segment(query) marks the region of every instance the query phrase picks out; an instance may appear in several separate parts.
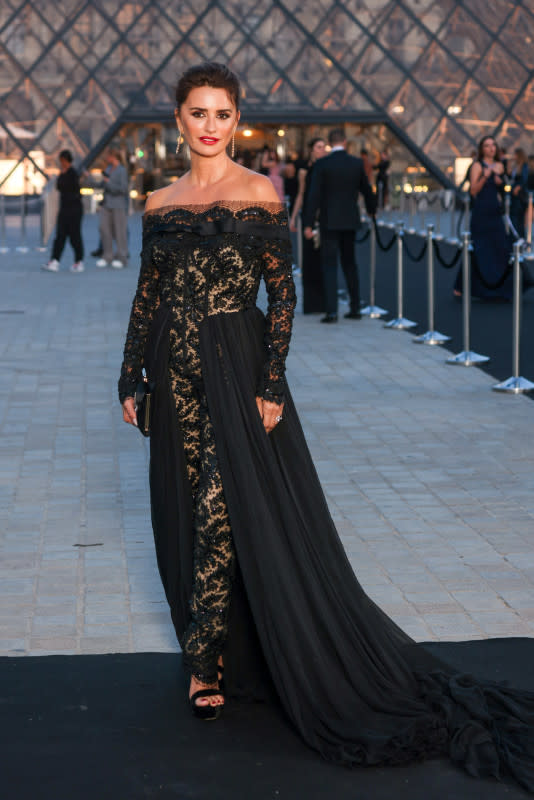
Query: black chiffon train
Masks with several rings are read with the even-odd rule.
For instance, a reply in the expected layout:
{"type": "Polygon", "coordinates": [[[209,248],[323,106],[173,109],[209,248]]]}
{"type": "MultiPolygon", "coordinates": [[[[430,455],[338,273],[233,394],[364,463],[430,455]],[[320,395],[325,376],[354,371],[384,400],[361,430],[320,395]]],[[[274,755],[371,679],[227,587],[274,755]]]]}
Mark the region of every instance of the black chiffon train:
{"type": "MultiPolygon", "coordinates": [[[[288,388],[283,422],[267,437],[254,400],[264,363],[264,316],[256,307],[244,311],[208,316],[199,327],[202,367],[239,566],[237,585],[233,594],[229,634],[224,655],[228,695],[246,699],[265,699],[274,688],[285,711],[304,740],[325,758],[341,765],[395,764],[447,754],[472,775],[499,777],[510,772],[524,788],[534,792],[534,694],[454,673],[405,633],[370,600],[356,579],[332,521],[288,388]]],[[[167,374],[167,312],[160,306],[153,327],[146,358],[159,385],[151,444],[151,497],[158,564],[179,640],[187,624],[192,570],[192,511],[174,405],[167,374]]]]}

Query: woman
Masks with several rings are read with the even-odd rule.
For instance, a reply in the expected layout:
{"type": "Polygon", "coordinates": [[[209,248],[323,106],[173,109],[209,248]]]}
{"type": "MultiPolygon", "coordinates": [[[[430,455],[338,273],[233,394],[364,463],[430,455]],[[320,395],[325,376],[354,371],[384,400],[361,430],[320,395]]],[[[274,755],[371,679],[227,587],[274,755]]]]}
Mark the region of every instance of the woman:
{"type": "MultiPolygon", "coordinates": [[[[307,239],[301,230],[302,252],[302,278],[303,300],[303,313],[323,312],[325,307],[323,281],[321,266],[320,249],[313,240],[307,239]]],[[[296,233],[298,216],[307,201],[314,165],[318,159],[322,158],[326,152],[324,139],[318,137],[310,141],[307,167],[299,169],[298,176],[298,192],[290,219],[290,230],[296,233]]]]}
{"type": "Polygon", "coordinates": [[[263,153],[261,161],[261,168],[265,171],[275,190],[278,200],[283,203],[285,201],[284,180],[282,173],[282,167],[276,151],[271,151],[267,149],[263,153]]]}
{"type": "MultiPolygon", "coordinates": [[[[496,140],[490,135],[481,138],[478,148],[477,160],[472,163],[469,173],[470,191],[472,202],[472,207],[470,227],[473,247],[471,287],[472,296],[484,299],[511,299],[513,288],[512,274],[508,267],[510,248],[505,229],[501,196],[504,185],[504,167],[500,160],[496,140]]],[[[461,295],[461,271],[456,280],[454,292],[457,297],[461,295]]]]}
{"type": "Polygon", "coordinates": [[[251,698],[268,697],[273,688],[301,737],[325,757],[342,765],[396,763],[449,752],[473,774],[497,774],[502,762],[526,785],[534,789],[534,745],[527,737],[534,718],[534,695],[476,683],[467,676],[453,676],[401,631],[365,594],[356,580],[329,514],[284,377],[295,300],[286,212],[268,180],[233,163],[225,153],[239,119],[239,85],[234,75],[222,65],[207,64],[189,69],[179,81],[176,93],[176,123],[191,152],[191,169],[176,183],[151,195],[144,221],[141,271],[129,325],[119,389],[125,422],[136,424],[134,392],[143,364],[155,385],[150,470],[152,517],[159,566],[187,670],[191,673],[190,698],[194,714],[212,719],[218,715],[226,695],[251,698]],[[261,275],[266,282],[270,306],[265,318],[254,305],[261,275]]]}

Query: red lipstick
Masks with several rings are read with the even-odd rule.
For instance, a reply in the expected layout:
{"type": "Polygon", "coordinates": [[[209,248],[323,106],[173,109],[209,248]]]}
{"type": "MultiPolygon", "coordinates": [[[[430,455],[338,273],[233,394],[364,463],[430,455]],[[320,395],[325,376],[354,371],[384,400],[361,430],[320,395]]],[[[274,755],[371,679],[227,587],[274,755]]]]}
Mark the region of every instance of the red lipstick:
{"type": "Polygon", "coordinates": [[[206,137],[200,137],[200,141],[205,144],[209,145],[213,145],[217,143],[220,139],[213,137],[208,137],[204,136],[206,137]]]}

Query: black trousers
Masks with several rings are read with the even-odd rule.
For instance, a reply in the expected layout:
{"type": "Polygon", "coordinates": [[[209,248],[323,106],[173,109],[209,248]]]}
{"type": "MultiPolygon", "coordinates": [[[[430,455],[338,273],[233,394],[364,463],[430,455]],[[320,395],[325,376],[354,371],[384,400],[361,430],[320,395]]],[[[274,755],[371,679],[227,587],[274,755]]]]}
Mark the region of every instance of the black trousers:
{"type": "Polygon", "coordinates": [[[62,210],[58,213],[56,235],[54,242],[52,252],[52,259],[60,260],[67,238],[69,238],[74,251],[75,262],[82,261],[84,255],[83,244],[81,234],[82,208],[66,211],[62,210]]]}
{"type": "Polygon", "coordinates": [[[321,260],[325,297],[325,310],[327,314],[336,314],[338,298],[337,265],[339,255],[348,290],[351,311],[358,312],[360,307],[359,282],[355,253],[355,230],[346,230],[334,231],[321,229],[321,260]]]}

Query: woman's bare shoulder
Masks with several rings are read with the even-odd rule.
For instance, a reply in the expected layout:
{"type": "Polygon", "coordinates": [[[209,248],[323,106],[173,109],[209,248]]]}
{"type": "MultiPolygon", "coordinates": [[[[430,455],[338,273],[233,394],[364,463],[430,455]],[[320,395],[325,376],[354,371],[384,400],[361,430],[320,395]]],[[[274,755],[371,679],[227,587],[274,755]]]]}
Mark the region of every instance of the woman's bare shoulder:
{"type": "Polygon", "coordinates": [[[183,192],[182,187],[179,185],[182,183],[184,176],[178,180],[166,186],[151,192],[146,201],[145,207],[145,211],[152,211],[165,206],[179,203],[183,192]]]}

